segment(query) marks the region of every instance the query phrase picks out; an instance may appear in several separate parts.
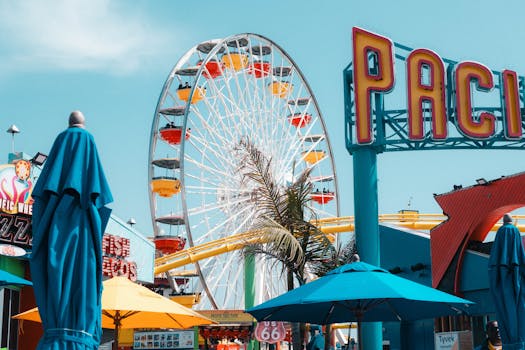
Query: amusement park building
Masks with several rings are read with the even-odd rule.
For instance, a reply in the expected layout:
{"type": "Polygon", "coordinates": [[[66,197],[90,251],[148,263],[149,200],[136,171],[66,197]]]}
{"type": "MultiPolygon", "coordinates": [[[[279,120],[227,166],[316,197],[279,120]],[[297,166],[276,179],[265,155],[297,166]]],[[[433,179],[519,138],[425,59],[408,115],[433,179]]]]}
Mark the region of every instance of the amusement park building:
{"type": "MultiPolygon", "coordinates": [[[[488,258],[489,244],[470,244],[463,257],[459,283],[461,296],[477,303],[470,308],[471,317],[464,317],[396,323],[385,323],[383,327],[383,337],[390,345],[390,349],[415,349],[422,350],[435,348],[435,332],[444,332],[467,331],[472,338],[474,344],[479,344],[484,336],[483,327],[487,317],[493,318],[494,309],[488,291],[488,258]]],[[[115,216],[112,215],[103,240],[104,273],[108,278],[117,275],[127,275],[130,279],[153,284],[154,245],[141,234],[115,216]]],[[[381,266],[400,276],[430,286],[432,285],[432,266],[430,234],[401,228],[397,226],[380,225],[381,266]]],[[[7,198],[5,193],[0,193],[4,197],[0,197],[0,269],[30,280],[28,257],[31,250],[31,214],[30,197],[15,199],[21,203],[12,204],[13,198],[7,198]]],[[[2,332],[0,336],[0,347],[24,349],[34,349],[42,333],[41,325],[29,322],[20,325],[17,320],[12,320],[10,316],[34,307],[35,303],[32,287],[7,287],[0,290],[2,332]]],[[[16,173],[14,163],[19,160],[31,161],[27,155],[21,153],[11,155],[8,164],[0,166],[0,178],[6,178],[6,183],[14,186],[16,173]]],[[[24,193],[18,187],[16,193],[24,193]]],[[[451,277],[447,273],[444,280],[451,277]]],[[[32,186],[26,181],[26,185],[32,186]]]]}
{"type": "MultiPolygon", "coordinates": [[[[418,350],[435,349],[435,334],[441,332],[467,332],[468,336],[472,336],[474,345],[480,344],[485,337],[484,326],[487,318],[494,319],[494,308],[490,298],[488,287],[488,260],[490,248],[490,244],[471,244],[464,257],[461,275],[461,296],[476,303],[469,308],[470,317],[454,317],[432,320],[424,320],[412,322],[390,323],[383,323],[383,337],[390,345],[389,349],[394,350],[404,349],[409,350],[418,350]]],[[[430,234],[389,225],[380,225],[381,263],[382,267],[399,276],[432,287],[431,254],[430,234]]]]}
{"type": "MultiPolygon", "coordinates": [[[[31,225],[32,203],[30,195],[25,196],[23,191],[30,194],[33,185],[32,180],[36,181],[35,173],[21,181],[17,173],[14,165],[17,161],[24,160],[34,168],[31,158],[26,154],[20,152],[9,155],[8,164],[0,165],[0,179],[4,184],[0,193],[0,269],[31,281],[29,265],[29,257],[31,250],[32,229],[31,225]]],[[[112,215],[108,223],[102,242],[103,260],[103,271],[104,279],[123,275],[134,281],[146,283],[153,283],[154,245],[142,234],[116,216],[112,215]]],[[[30,309],[36,306],[32,287],[6,286],[0,290],[0,323],[1,327],[0,340],[0,348],[13,349],[35,349],[38,341],[43,333],[41,325],[33,322],[25,322],[12,319],[11,316],[30,309]]]]}

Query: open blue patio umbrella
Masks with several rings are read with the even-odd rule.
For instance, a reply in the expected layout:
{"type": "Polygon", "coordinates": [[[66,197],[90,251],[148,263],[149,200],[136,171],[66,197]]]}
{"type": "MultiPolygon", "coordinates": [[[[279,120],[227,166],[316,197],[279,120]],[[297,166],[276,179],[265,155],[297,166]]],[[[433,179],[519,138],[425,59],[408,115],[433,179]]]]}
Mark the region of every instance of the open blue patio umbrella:
{"type": "Polygon", "coordinates": [[[276,321],[303,322],[319,324],[328,324],[346,322],[359,322],[394,321],[426,319],[441,316],[465,313],[472,302],[411,281],[394,275],[383,269],[363,262],[355,262],[337,268],[320,278],[247,310],[251,314],[259,321],[276,321]]]}
{"type": "Polygon", "coordinates": [[[496,310],[496,317],[504,349],[519,350],[525,349],[525,254],[520,233],[518,229],[512,224],[512,218],[507,213],[503,219],[504,223],[497,232],[491,251],[489,259],[489,283],[490,291],[496,310]]]}
{"type": "Polygon", "coordinates": [[[94,140],[91,134],[84,129],[84,118],[81,112],[75,111],[70,116],[68,129],[58,135],[54,143],[33,191],[33,248],[30,260],[30,264],[35,296],[44,330],[44,335],[38,344],[38,349],[68,350],[97,349],[100,341],[101,331],[102,253],[102,238],[111,210],[105,206],[113,200],[101,165],[94,140]]]}
{"type": "Polygon", "coordinates": [[[32,285],[32,282],[22,278],[3,270],[0,270],[0,288],[2,287],[11,285],[16,286],[32,285]]]}

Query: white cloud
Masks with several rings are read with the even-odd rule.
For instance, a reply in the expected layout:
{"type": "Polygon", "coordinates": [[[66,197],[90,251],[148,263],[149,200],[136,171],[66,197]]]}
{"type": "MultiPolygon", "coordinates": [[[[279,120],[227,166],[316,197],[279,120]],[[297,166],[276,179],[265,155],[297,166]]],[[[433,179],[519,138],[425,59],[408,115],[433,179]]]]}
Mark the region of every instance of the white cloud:
{"type": "Polygon", "coordinates": [[[105,0],[0,0],[0,66],[14,71],[42,69],[109,71],[120,73],[130,72],[138,68],[146,58],[160,54],[164,41],[162,32],[151,28],[147,18],[137,10],[133,11],[123,5],[133,5],[134,2],[121,2],[105,0]]]}

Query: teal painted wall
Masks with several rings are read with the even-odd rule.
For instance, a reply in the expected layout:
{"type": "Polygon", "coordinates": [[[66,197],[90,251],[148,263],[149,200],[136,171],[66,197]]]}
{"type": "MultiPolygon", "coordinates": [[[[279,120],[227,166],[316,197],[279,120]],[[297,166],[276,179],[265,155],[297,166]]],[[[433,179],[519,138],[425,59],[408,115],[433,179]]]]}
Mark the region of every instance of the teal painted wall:
{"type": "Polygon", "coordinates": [[[13,258],[4,256],[0,256],[0,269],[8,272],[18,276],[24,278],[25,271],[24,260],[18,259],[13,258]]]}

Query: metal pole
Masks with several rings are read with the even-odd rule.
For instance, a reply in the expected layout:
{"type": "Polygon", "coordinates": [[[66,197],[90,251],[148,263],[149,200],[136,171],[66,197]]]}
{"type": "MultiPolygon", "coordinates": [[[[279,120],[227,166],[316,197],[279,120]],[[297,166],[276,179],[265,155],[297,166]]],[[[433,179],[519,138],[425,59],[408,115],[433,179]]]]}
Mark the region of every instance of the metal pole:
{"type": "MultiPolygon", "coordinates": [[[[373,265],[380,266],[380,252],[378,210],[377,177],[377,155],[375,149],[364,146],[357,149],[353,154],[354,192],[355,224],[355,228],[356,242],[359,255],[362,261],[369,263],[373,265]]],[[[360,349],[363,345],[367,350],[382,350],[382,324],[379,322],[363,323],[359,326],[360,335],[359,342],[360,349]]]]}

